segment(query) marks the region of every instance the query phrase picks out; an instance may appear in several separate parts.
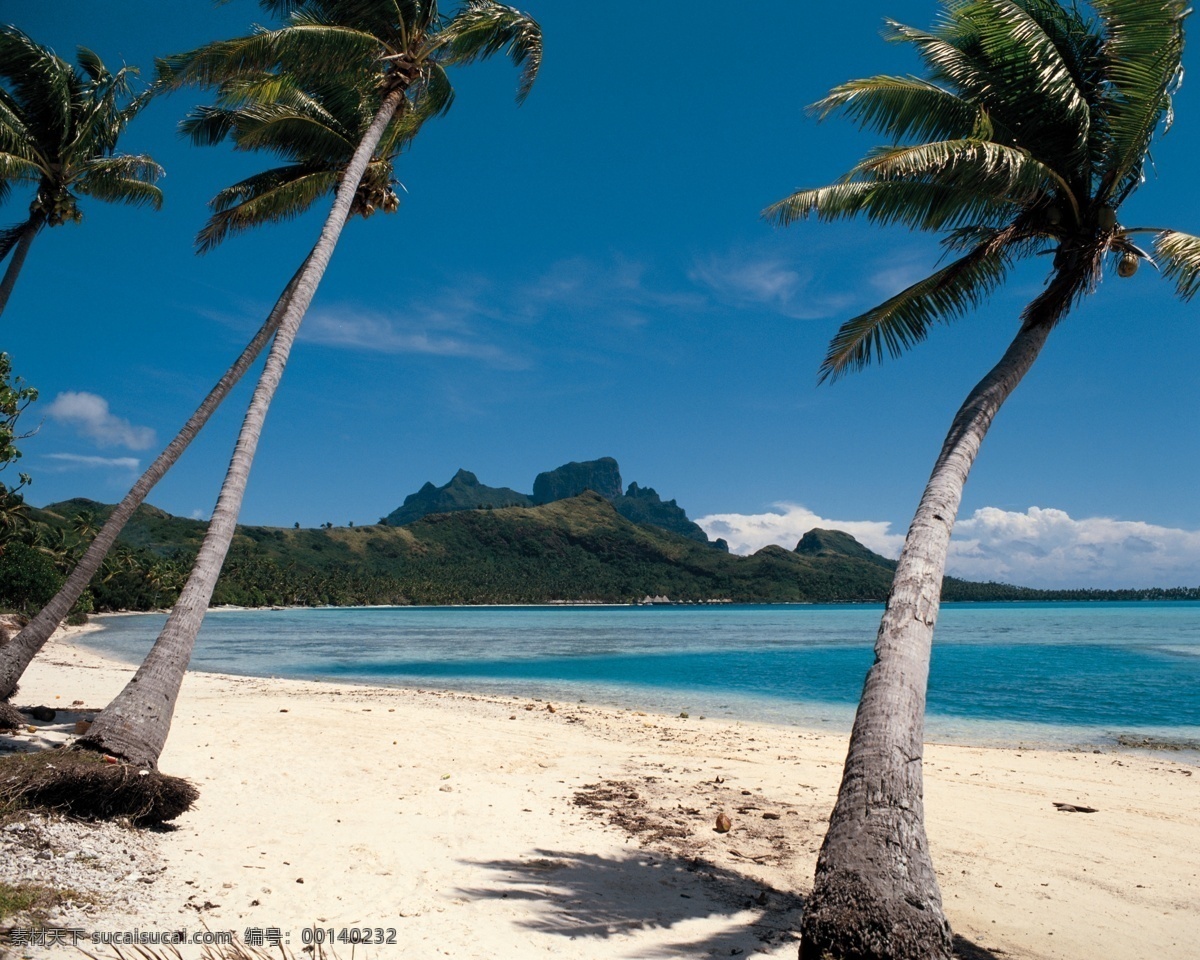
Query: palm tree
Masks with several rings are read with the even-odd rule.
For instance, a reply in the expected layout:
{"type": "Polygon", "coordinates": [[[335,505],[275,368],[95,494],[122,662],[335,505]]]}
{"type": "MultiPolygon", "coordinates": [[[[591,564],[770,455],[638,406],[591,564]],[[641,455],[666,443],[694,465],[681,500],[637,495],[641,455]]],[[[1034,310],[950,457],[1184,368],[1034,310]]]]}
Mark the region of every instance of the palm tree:
{"type": "Polygon", "coordinates": [[[84,195],[107,201],[161,207],[162,195],[155,183],[164,171],[149,156],[115,154],[117,143],[128,124],[149,100],[147,95],[130,98],[129,79],[138,70],[127,66],[111,74],[94,52],[82,47],[78,50],[79,71],[13,26],[0,26],[0,201],[10,193],[14,182],[36,183],[36,193],[25,221],[0,231],[0,261],[11,254],[12,258],[0,284],[0,314],[4,310],[33,240],[43,227],[82,221],[78,198],[84,195]]]}
{"type": "MultiPolygon", "coordinates": [[[[38,398],[38,391],[24,382],[21,378],[12,376],[11,361],[7,353],[0,351],[0,473],[23,456],[16,443],[33,435],[36,430],[24,434],[18,433],[17,423],[25,409],[38,398]]],[[[19,473],[17,485],[8,485],[0,481],[0,553],[4,542],[25,526],[27,520],[20,491],[31,482],[27,474],[19,473]]]]}
{"type": "MultiPolygon", "coordinates": [[[[1001,360],[974,388],[954,419],[905,541],[851,735],[843,776],[802,923],[801,957],[865,960],[951,957],[951,941],[924,829],[921,761],[927,676],[948,544],[967,475],[994,416],[1039,355],[1053,327],[1098,283],[1107,265],[1124,278],[1152,257],[1132,241],[1141,229],[1122,226],[1117,210],[1142,182],[1152,140],[1171,120],[1171,99],[1180,78],[1185,3],[1174,0],[1092,0],[1091,10],[1048,0],[942,0],[942,18],[929,32],[889,22],[890,40],[914,45],[927,69],[927,77],[875,76],[839,86],[812,108],[821,118],[839,113],[890,138],[833,185],[797,192],[764,212],[781,225],[812,216],[828,221],[862,215],[874,222],[945,233],[944,245],[959,256],[938,271],[839,328],[822,366],[821,379],[833,379],[923,341],[934,323],[947,322],[986,300],[1018,260],[1041,252],[1054,255],[1045,289],[1025,307],[1015,338],[1001,360]]],[[[1154,234],[1155,260],[1185,300],[1200,290],[1200,237],[1145,227],[1154,234]]]]}
{"type": "Polygon", "coordinates": [[[368,77],[374,80],[378,106],[341,177],[334,201],[318,241],[299,276],[249,406],[209,527],[188,580],[159,638],[134,677],[101,714],[80,744],[149,767],[155,766],[167,736],[174,707],[194,643],[231,540],[263,423],[301,322],[323,274],[379,144],[396,114],[425,99],[448,106],[452,95],[445,69],[505,51],[524,70],[518,100],[528,93],[541,60],[541,31],[535,20],[513,8],[488,0],[467,0],[452,17],[442,17],[434,0],[259,0],[264,9],[287,17],[282,29],[256,31],[252,36],[218,43],[160,62],[160,77],[167,83],[227,83],[245,76],[276,72],[294,77],[302,90],[309,79],[345,77],[357,87],[368,77]]]}
{"type": "MultiPolygon", "coordinates": [[[[196,108],[180,127],[199,146],[231,139],[238,150],[265,150],[282,156],[288,162],[224,189],[209,203],[215,210],[196,238],[199,251],[207,252],[228,237],[264,223],[284,221],[303,212],[323,196],[335,194],[341,173],[373,116],[375,98],[372,86],[360,91],[345,82],[315,82],[308,91],[300,89],[291,77],[268,74],[234,78],[219,86],[216,106],[196,108]]],[[[71,609],[98,570],[123,527],[159,480],[165,475],[260,354],[278,327],[303,267],[292,278],[259,331],[174,438],[118,504],[56,595],[7,645],[0,646],[0,701],[9,698],[26,668],[71,609]]],[[[379,208],[392,213],[399,205],[392,188],[394,160],[427,118],[445,108],[441,95],[422,98],[389,125],[354,199],[352,213],[366,217],[379,208]]]]}

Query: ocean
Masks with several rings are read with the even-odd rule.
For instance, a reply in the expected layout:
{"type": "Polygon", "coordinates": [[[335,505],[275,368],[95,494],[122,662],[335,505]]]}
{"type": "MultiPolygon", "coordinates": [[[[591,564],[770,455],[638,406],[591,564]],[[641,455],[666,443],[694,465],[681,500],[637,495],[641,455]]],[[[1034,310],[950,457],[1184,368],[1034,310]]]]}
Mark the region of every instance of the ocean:
{"type": "MultiPolygon", "coordinates": [[[[880,605],[716,605],[686,606],[397,607],[211,611],[198,640],[191,668],[224,673],[446,688],[548,699],[573,700],[704,717],[755,720],[837,731],[849,730],[881,613],[880,605]]],[[[1194,742],[1179,758],[1195,762],[1200,738],[1200,602],[1140,603],[1012,603],[943,605],[936,634],[928,698],[927,739],[984,745],[1104,746],[1135,737],[1194,742]]],[[[149,614],[101,617],[102,630],[83,635],[79,641],[129,662],[141,661],[166,617],[149,614]]]]}

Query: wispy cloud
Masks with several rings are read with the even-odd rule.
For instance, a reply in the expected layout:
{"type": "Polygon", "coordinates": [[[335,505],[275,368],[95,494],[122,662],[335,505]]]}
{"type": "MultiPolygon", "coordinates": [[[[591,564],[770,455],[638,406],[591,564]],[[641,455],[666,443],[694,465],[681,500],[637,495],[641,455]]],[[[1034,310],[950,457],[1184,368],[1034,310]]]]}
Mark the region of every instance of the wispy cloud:
{"type": "Polygon", "coordinates": [[[483,310],[464,303],[453,311],[434,312],[424,309],[419,315],[389,314],[367,311],[352,307],[328,308],[310,313],[301,331],[304,341],[339,348],[393,354],[417,354],[475,359],[505,368],[520,368],[527,365],[527,361],[473,335],[469,323],[473,311],[482,314],[483,310]]]}
{"type": "MultiPolygon", "coordinates": [[[[1101,517],[1075,519],[1063,510],[1032,507],[1023,513],[985,507],[956,523],[946,571],[953,576],[1049,588],[1092,587],[1103,588],[1200,585],[1200,532],[1101,517]]],[[[749,554],[770,543],[792,549],[805,532],[816,527],[846,531],[875,552],[895,559],[904,541],[889,521],[829,519],[797,504],[780,503],[775,512],[756,514],[712,514],[696,521],[712,537],[725,537],[734,553],[749,554]]]]}
{"type": "Polygon", "coordinates": [[[783,315],[797,319],[823,319],[842,312],[854,298],[848,294],[825,293],[818,290],[812,273],[799,267],[795,262],[772,255],[757,256],[751,253],[738,252],[722,255],[714,255],[695,261],[688,273],[689,279],[724,304],[740,308],[756,306],[768,308],[783,315]]]}
{"type": "Polygon", "coordinates": [[[44,412],[52,420],[67,425],[77,433],[92,440],[100,446],[122,446],[132,450],[148,449],[155,442],[155,433],[152,428],[133,425],[129,420],[112,414],[106,399],[94,393],[66,391],[58,394],[44,412]]]}
{"type": "Polygon", "coordinates": [[[572,258],[554,263],[536,279],[517,288],[513,296],[514,305],[529,318],[537,319],[564,311],[620,326],[639,326],[649,321],[651,314],[660,310],[676,311],[702,308],[705,303],[703,295],[681,286],[678,290],[649,279],[650,268],[647,264],[624,257],[615,257],[606,262],[583,258],[572,258]]]}
{"type": "Polygon", "coordinates": [[[44,454],[45,459],[51,460],[60,465],[56,469],[60,471],[79,469],[113,469],[134,472],[138,469],[140,462],[138,458],[130,457],[123,457],[113,458],[65,453],[44,454]]]}

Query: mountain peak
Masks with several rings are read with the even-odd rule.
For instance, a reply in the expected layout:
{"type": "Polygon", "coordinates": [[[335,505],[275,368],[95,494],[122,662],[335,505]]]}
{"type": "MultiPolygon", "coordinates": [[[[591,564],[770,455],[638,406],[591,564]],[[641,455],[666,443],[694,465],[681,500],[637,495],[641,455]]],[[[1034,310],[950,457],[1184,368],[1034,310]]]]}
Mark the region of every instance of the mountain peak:
{"type": "Polygon", "coordinates": [[[865,560],[894,567],[894,562],[872,551],[863,545],[851,535],[843,531],[815,528],[804,534],[795,549],[796,553],[807,556],[820,557],[839,556],[865,560]]]}

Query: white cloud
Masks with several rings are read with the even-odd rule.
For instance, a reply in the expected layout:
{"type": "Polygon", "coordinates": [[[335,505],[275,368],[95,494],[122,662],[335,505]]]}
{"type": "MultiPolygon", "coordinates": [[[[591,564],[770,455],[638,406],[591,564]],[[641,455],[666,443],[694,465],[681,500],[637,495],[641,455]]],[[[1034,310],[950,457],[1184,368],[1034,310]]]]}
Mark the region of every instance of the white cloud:
{"type": "Polygon", "coordinates": [[[955,529],[950,558],[951,571],[957,576],[1054,587],[1093,586],[1103,587],[1188,586],[1200,585],[1200,532],[1101,517],[1075,519],[1062,510],[1033,507],[1022,513],[987,507],[960,521],[955,529]]]}
{"type": "Polygon", "coordinates": [[[66,391],[58,394],[54,400],[45,410],[45,414],[53,420],[66,424],[81,435],[89,438],[101,446],[122,446],[135,451],[151,447],[155,440],[155,431],[148,427],[133,425],[129,420],[112,414],[106,399],[94,393],[66,391]]]}
{"type": "Polygon", "coordinates": [[[776,544],[793,550],[803,534],[814,528],[835,529],[849,533],[870,549],[885,556],[896,558],[903,543],[903,535],[889,533],[891,523],[887,521],[848,521],[827,519],[798,504],[780,503],[773,505],[780,511],[753,515],[735,514],[713,514],[695,520],[711,538],[724,538],[729,544],[731,552],[739,554],[750,554],[769,544],[776,544]]]}
{"type": "Polygon", "coordinates": [[[133,457],[126,457],[112,458],[64,453],[45,454],[45,459],[50,459],[61,465],[58,470],[87,469],[112,469],[127,470],[132,472],[138,469],[140,461],[133,457]]]}
{"type": "Polygon", "coordinates": [[[301,336],[305,341],[336,347],[394,354],[419,354],[477,359],[508,368],[523,367],[525,362],[493,345],[474,339],[466,325],[466,317],[474,308],[466,303],[459,303],[451,310],[423,310],[419,316],[386,315],[352,308],[325,309],[311,312],[306,319],[301,336]]]}
{"type": "MultiPolygon", "coordinates": [[[[1075,519],[1063,510],[1033,507],[1022,513],[987,506],[958,521],[950,547],[947,572],[956,577],[1050,588],[1094,587],[1098,588],[1195,586],[1200,584],[1200,532],[1101,517],[1075,519]]],[[[712,538],[725,537],[734,553],[749,554],[772,542],[791,550],[805,532],[816,527],[846,531],[875,552],[891,558],[898,557],[904,534],[891,532],[893,524],[887,521],[840,521],[822,517],[801,505],[780,503],[776,512],[757,514],[714,514],[696,520],[712,538]]]]}
{"type": "Polygon", "coordinates": [[[757,257],[740,254],[723,256],[713,256],[694,263],[688,274],[692,282],[708,289],[719,301],[738,307],[758,305],[766,306],[786,316],[798,319],[820,319],[830,317],[844,310],[852,299],[849,295],[814,294],[811,274],[799,270],[789,262],[772,256],[757,257]]]}

